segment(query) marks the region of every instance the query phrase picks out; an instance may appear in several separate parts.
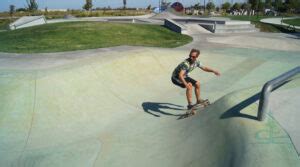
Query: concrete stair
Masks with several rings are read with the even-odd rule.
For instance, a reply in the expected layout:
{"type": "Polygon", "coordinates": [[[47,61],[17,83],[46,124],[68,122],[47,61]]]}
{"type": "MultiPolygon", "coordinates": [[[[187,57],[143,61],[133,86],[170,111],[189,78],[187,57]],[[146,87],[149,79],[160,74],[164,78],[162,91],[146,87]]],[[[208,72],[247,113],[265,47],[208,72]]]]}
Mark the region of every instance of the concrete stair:
{"type": "Polygon", "coordinates": [[[197,34],[204,33],[208,34],[206,33],[212,33],[212,32],[202,27],[197,24],[187,24],[185,25],[187,28],[186,34],[188,35],[192,35],[197,34]]]}
{"type": "Polygon", "coordinates": [[[253,25],[249,22],[237,21],[228,21],[224,23],[219,24],[221,23],[211,24],[213,23],[200,23],[199,25],[210,31],[214,33],[242,33],[255,32],[259,32],[259,29],[255,28],[255,25],[253,25]]]}
{"type": "Polygon", "coordinates": [[[165,26],[173,31],[180,33],[194,34],[195,33],[204,33],[202,32],[208,33],[205,31],[203,31],[203,28],[213,33],[242,33],[259,32],[259,29],[255,28],[256,27],[250,23],[252,22],[248,21],[234,21],[226,19],[214,18],[176,18],[174,19],[165,19],[165,23],[164,24],[165,26]]]}
{"type": "Polygon", "coordinates": [[[255,25],[249,24],[222,24],[224,25],[220,24],[216,24],[216,29],[215,27],[214,33],[237,33],[254,32],[259,32],[259,29],[255,28],[255,25]]]}

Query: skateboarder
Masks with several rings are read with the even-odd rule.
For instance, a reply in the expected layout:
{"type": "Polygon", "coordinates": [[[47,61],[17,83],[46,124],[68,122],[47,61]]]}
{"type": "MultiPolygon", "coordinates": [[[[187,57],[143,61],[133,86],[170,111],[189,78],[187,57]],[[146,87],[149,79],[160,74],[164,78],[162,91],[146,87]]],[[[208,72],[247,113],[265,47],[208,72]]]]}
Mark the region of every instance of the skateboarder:
{"type": "Polygon", "coordinates": [[[195,87],[196,103],[196,104],[200,104],[206,101],[200,98],[200,82],[195,80],[187,75],[197,67],[207,72],[211,72],[220,77],[220,73],[218,71],[211,68],[205,66],[198,60],[196,59],[200,56],[200,51],[196,49],[192,49],[190,52],[189,57],[177,66],[173,72],[172,75],[171,79],[174,84],[182,88],[186,88],[186,97],[188,102],[187,109],[191,109],[194,105],[192,103],[192,90],[193,86],[195,87]]]}

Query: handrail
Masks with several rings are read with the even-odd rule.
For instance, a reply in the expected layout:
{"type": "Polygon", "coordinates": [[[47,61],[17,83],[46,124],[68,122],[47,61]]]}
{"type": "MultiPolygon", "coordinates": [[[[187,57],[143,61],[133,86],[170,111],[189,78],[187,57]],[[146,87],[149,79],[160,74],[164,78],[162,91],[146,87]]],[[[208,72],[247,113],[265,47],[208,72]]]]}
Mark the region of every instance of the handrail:
{"type": "Polygon", "coordinates": [[[262,89],[259,102],[259,105],[257,117],[259,121],[263,121],[265,118],[268,111],[269,105],[269,97],[271,92],[278,87],[283,84],[289,79],[294,76],[300,73],[300,66],[297,67],[271,80],[266,83],[265,84],[262,89]]]}

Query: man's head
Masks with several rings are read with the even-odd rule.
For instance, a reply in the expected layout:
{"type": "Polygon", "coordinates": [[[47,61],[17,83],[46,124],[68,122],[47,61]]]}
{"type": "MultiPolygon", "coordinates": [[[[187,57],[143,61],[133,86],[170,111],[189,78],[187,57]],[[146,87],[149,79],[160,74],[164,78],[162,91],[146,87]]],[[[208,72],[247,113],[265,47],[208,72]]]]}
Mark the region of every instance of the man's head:
{"type": "Polygon", "coordinates": [[[200,51],[196,49],[193,49],[190,51],[189,58],[192,64],[193,63],[196,61],[200,54],[200,51]]]}

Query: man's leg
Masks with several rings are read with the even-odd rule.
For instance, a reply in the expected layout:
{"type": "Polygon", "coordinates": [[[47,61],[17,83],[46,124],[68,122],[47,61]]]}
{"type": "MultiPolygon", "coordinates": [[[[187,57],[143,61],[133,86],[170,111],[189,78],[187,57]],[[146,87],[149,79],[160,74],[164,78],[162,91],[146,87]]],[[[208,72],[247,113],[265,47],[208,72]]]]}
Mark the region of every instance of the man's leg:
{"type": "Polygon", "coordinates": [[[171,79],[174,84],[182,88],[186,88],[186,96],[188,103],[188,109],[191,105],[192,107],[192,94],[193,84],[186,79],[187,84],[188,83],[187,87],[182,83],[178,82],[178,80],[177,80],[172,77],[171,79]]]}
{"type": "Polygon", "coordinates": [[[188,87],[186,89],[186,95],[188,103],[188,105],[192,105],[192,84],[190,83],[188,83],[188,87]]]}
{"type": "Polygon", "coordinates": [[[197,103],[201,102],[200,93],[200,83],[198,80],[195,85],[195,92],[197,103]]]}

